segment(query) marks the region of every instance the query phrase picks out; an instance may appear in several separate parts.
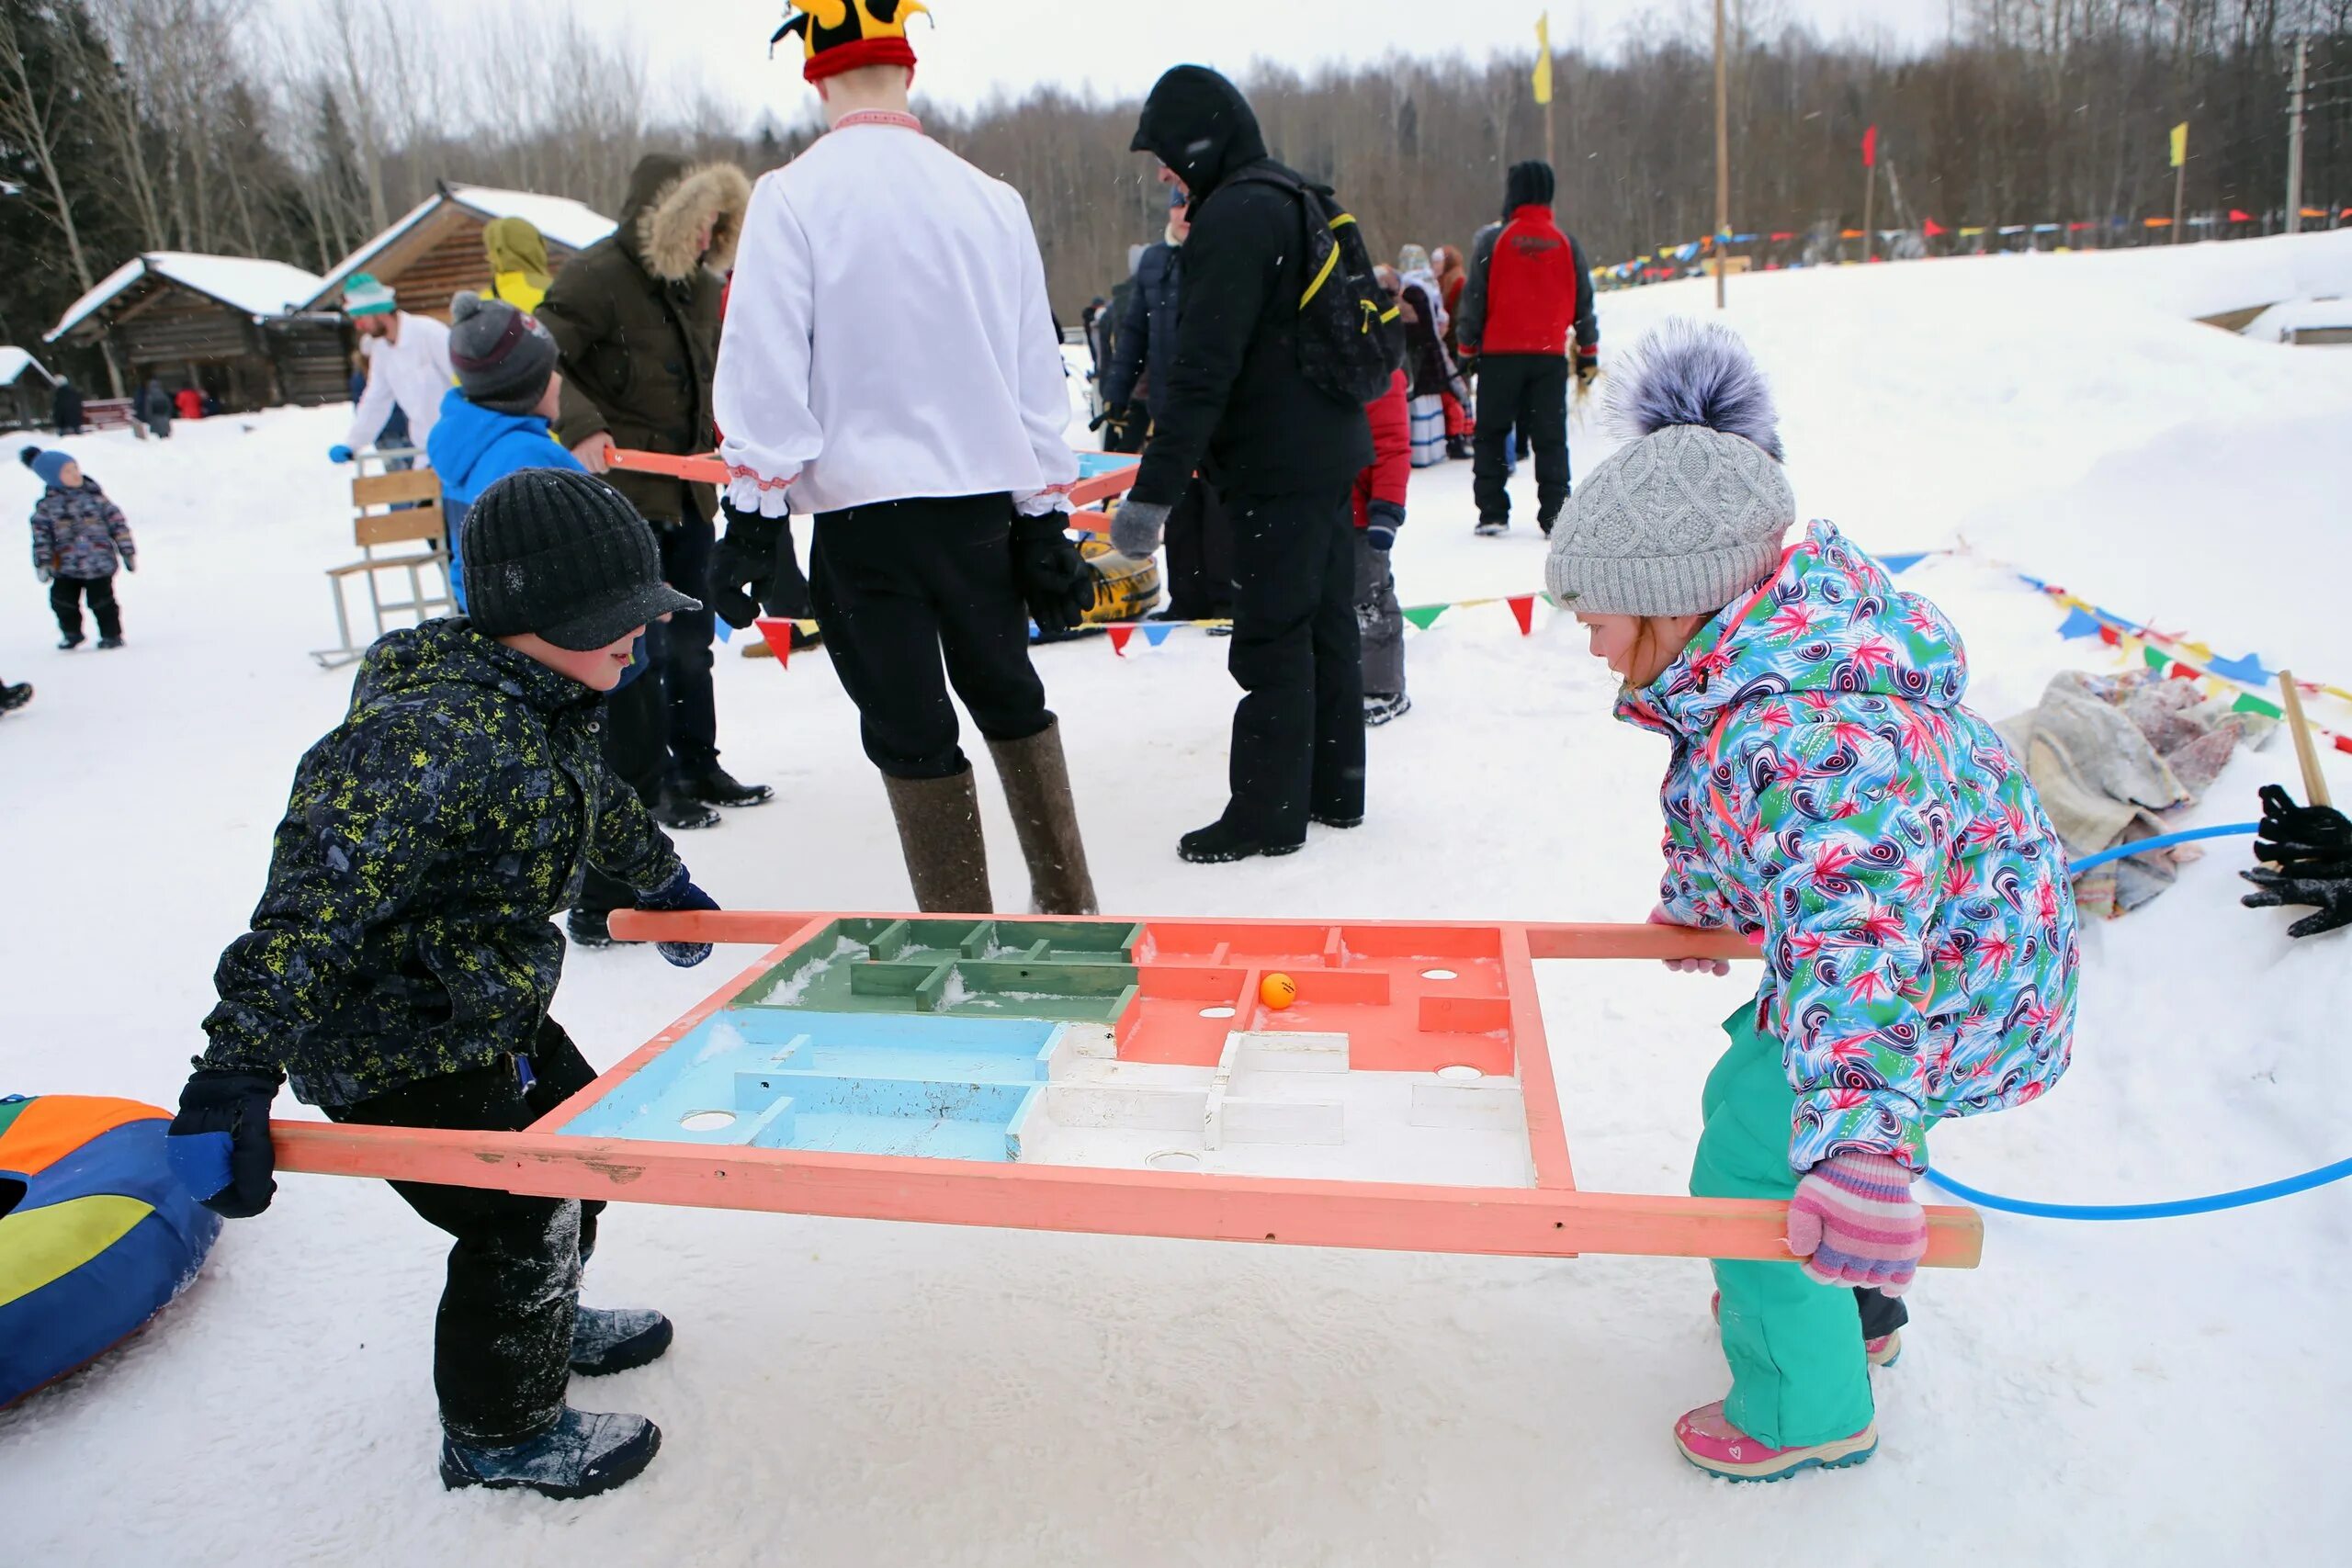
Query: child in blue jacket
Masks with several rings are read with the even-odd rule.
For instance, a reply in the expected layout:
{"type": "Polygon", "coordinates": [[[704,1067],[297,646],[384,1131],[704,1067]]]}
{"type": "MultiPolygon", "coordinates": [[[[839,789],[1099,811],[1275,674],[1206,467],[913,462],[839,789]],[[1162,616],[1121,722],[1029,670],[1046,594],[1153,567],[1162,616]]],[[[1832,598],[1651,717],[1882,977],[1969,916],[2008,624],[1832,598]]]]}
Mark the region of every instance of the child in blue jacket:
{"type": "Polygon", "coordinates": [[[46,486],[31,517],[33,564],[39,580],[49,585],[51,606],[62,632],[60,649],[71,650],[85,641],[81,606],[85,597],[98,625],[100,649],[123,647],[121,618],[112,584],[117,569],[136,571],[136,545],[124,515],[67,452],[28,446],[20,452],[20,458],[46,486]]]}
{"type": "Polygon", "coordinates": [[[549,432],[563,385],[557,372],[559,350],[552,337],[536,318],[500,299],[485,299],[469,291],[453,299],[448,355],[458,383],[447,393],[425,446],[430,462],[441,481],[448,536],[452,593],[461,612],[466,606],[458,543],[467,512],[483,490],[512,472],[532,468],[586,469],[549,432]]]}
{"type": "Polygon", "coordinates": [[[1789,1201],[1788,1264],[1717,1260],[1718,1318],[1733,1390],[1677,1424],[1678,1445],[1694,1465],[1731,1478],[1773,1480],[1804,1468],[1860,1463],[1876,1450],[1869,1368],[1893,1362],[1905,1291],[1927,1245],[1924,1213],[1911,1191],[1935,1121],[2030,1102],[2056,1082],[2070,1059],[2079,960],[2066,857],[2022,765],[1962,699],[1968,669],[1958,634],[1933,604],[1895,590],[1885,570],[1825,522],[1786,545],[1795,516],[1769,392],[1743,344],[1728,330],[1669,322],[1616,376],[1611,404],[1634,440],[1594,471],[1562,514],[1547,563],[1548,588],[1590,631],[1592,650],[1625,680],[1618,716],[1670,740],[1660,923],[1738,931],[1761,945],[1766,975],[1758,996],[1725,1022],[1732,1044],[1706,1083],[1693,1194],[1789,1201]]]}

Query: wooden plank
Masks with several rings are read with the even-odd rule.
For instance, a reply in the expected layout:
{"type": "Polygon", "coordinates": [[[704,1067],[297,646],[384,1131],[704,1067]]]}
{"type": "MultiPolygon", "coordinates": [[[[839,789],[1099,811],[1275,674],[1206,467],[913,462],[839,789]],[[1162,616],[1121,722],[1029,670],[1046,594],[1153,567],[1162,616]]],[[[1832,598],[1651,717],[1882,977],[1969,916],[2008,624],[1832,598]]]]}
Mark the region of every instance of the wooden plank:
{"type": "MultiPolygon", "coordinates": [[[[1785,1260],[1785,1205],[1770,1201],[1517,1189],[1449,1188],[859,1156],[499,1133],[275,1122],[271,1129],[280,1171],[417,1181],[545,1196],[922,1223],[1418,1252],[1561,1257],[1582,1253],[1785,1260]]],[[[1982,1221],[1973,1210],[1929,1208],[1928,1267],[1973,1268],[1982,1258],[1982,1221]]]]}
{"type": "Polygon", "coordinates": [[[2332,807],[2332,798],[2321,763],[2315,740],[2304,714],[2300,693],[2290,671],[2281,671],[2278,678],[2287,725],[2292,737],[2303,781],[2306,804],[2317,807],[2332,807]]]}
{"type": "MultiPolygon", "coordinates": [[[[654,474],[722,487],[729,481],[726,467],[714,453],[683,456],[617,447],[606,455],[610,466],[629,471],[654,474]]],[[[1109,472],[1077,481],[1068,495],[1072,507],[1081,512],[1132,488],[1140,465],[1128,464],[1109,472]]],[[[1097,512],[1083,523],[1073,520],[1071,526],[1104,533],[1108,526],[1097,512]]]]}
{"type": "Polygon", "coordinates": [[[413,468],[403,472],[364,475],[352,479],[352,501],[356,509],[428,502],[438,504],[442,493],[437,475],[429,468],[413,468]]]}

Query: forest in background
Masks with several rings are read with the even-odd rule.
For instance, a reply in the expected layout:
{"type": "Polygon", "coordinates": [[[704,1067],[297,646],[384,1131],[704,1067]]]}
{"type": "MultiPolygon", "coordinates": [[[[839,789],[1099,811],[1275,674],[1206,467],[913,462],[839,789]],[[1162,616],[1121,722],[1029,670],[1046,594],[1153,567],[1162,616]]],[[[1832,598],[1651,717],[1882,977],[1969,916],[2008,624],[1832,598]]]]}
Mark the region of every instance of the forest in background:
{"type": "MultiPolygon", "coordinates": [[[[272,257],[322,273],[447,179],[570,196],[611,213],[636,158],[655,147],[736,160],[756,173],[787,161],[815,132],[812,100],[792,83],[788,119],[650,80],[627,37],[591,33],[561,8],[474,7],[458,28],[396,0],[319,0],[294,34],[261,27],[252,0],[0,0],[0,340],[33,348],[69,302],[137,251],[168,249],[272,257]]],[[[1922,48],[1815,36],[1785,0],[1731,0],[1732,219],[1736,230],[1834,232],[1862,222],[1862,133],[1880,127],[1880,227],[2087,221],[2170,215],[2169,128],[2188,120],[2188,210],[2251,213],[2258,229],[2282,226],[2294,39],[2311,40],[2305,205],[2337,211],[2352,193],[2352,0],[1953,0],[1948,36],[1922,48]]],[[[1383,252],[1407,242],[1463,244],[1498,211],[1506,165],[1544,152],[1544,116],[1529,90],[1532,54],[1520,60],[1393,57],[1374,65],[1299,69],[1262,61],[1244,76],[1275,155],[1336,187],[1383,252]]],[[[1702,236],[1713,226],[1713,51],[1692,12],[1631,29],[1602,52],[1556,54],[1555,112],[1560,213],[1597,265],[1702,236]]],[[[1067,321],[1125,273],[1129,245],[1158,237],[1165,205],[1147,158],[1126,151],[1137,107],[1071,84],[969,109],[917,105],[941,141],[1023,192],[1035,224],[1056,306],[1067,321]]]]}

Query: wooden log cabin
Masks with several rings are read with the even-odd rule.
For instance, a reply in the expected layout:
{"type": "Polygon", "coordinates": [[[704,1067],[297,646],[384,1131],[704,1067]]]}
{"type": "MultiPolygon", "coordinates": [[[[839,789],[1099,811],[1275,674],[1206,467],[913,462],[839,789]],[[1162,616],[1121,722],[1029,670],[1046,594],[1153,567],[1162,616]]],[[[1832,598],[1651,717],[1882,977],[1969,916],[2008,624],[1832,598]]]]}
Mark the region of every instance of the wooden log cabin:
{"type": "Polygon", "coordinates": [[[300,308],[323,281],[314,274],[275,261],[172,252],[152,252],[134,256],[69,308],[44,341],[109,347],[133,389],[155,378],[172,393],[189,386],[218,400],[224,411],[250,411],[284,403],[320,404],[348,399],[349,337],[347,324],[333,314],[303,314],[300,308]]]}
{"type": "Polygon", "coordinates": [[[28,352],[13,345],[0,345],[0,428],[37,428],[50,422],[58,378],[28,352]]]}
{"type": "Polygon", "coordinates": [[[356,273],[368,273],[393,290],[401,310],[447,321],[452,296],[460,291],[486,291],[491,281],[482,232],[492,219],[513,217],[529,221],[545,240],[550,274],[559,272],[570,257],[609,234],[616,223],[577,201],[530,193],[443,182],[433,196],[344,259],[304,306],[312,310],[340,310],[344,281],[356,273]]]}

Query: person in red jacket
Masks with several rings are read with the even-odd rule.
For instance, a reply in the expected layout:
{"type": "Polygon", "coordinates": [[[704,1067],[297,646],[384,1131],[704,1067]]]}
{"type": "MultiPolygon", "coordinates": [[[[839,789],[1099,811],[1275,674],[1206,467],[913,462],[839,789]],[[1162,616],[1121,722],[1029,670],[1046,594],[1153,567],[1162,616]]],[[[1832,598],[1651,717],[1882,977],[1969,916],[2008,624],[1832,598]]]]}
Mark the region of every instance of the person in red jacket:
{"type": "Polygon", "coordinates": [[[1573,328],[1577,378],[1588,383],[1598,371],[1598,332],[1590,275],[1581,248],[1560,230],[1551,210],[1555,179],[1548,163],[1531,160],[1512,165],[1507,177],[1504,221],[1479,233],[1455,331],[1463,350],[1477,355],[1480,370],[1474,480],[1480,536],[1500,535],[1510,526],[1508,442],[1515,425],[1534,451],[1540,525],[1547,536],[1571,491],[1566,425],[1569,334],[1573,328]]]}
{"type": "Polygon", "coordinates": [[[1391,554],[1396,533],[1403,526],[1411,466],[1408,377],[1401,369],[1393,375],[1389,389],[1366,406],[1375,457],[1355,479],[1351,496],[1355,529],[1355,611],[1361,633],[1364,724],[1382,726],[1410,709],[1405,679],[1402,612],[1394,586],[1391,554]]]}
{"type": "Polygon", "coordinates": [[[175,396],[174,400],[178,418],[185,421],[194,421],[204,417],[204,395],[193,387],[184,387],[175,396]]]}

